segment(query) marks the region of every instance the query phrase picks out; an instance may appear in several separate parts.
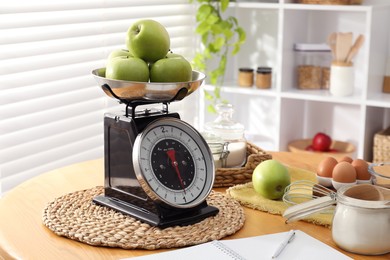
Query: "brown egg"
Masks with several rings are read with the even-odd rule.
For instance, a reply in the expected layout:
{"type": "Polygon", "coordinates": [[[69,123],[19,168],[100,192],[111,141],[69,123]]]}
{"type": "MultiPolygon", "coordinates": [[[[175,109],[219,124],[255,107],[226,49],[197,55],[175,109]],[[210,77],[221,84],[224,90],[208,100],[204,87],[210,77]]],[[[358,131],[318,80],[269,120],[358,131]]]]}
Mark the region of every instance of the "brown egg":
{"type": "Polygon", "coordinates": [[[356,182],[356,171],[354,167],[349,163],[344,161],[340,162],[334,167],[332,174],[332,177],[334,181],[342,183],[352,183],[356,182]]]}
{"type": "Polygon", "coordinates": [[[356,159],[352,161],[351,165],[355,168],[357,177],[357,180],[368,180],[371,178],[371,174],[368,171],[368,163],[365,161],[361,159],[356,159]]]}
{"type": "Polygon", "coordinates": [[[348,156],[346,156],[342,157],[339,161],[339,162],[343,162],[344,161],[345,162],[352,163],[353,159],[352,158],[348,156]]]}
{"type": "Polygon", "coordinates": [[[322,160],[319,164],[317,168],[317,174],[318,176],[331,178],[332,177],[332,173],[334,168],[337,164],[338,163],[336,159],[332,157],[326,157],[326,158],[322,160]]]}

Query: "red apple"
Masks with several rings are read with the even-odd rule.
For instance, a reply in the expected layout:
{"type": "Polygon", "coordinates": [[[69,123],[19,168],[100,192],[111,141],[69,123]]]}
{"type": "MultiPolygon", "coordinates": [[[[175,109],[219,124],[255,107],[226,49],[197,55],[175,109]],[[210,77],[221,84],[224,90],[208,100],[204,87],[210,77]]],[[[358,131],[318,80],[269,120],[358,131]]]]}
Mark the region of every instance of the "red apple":
{"type": "Polygon", "coordinates": [[[307,151],[315,151],[312,145],[308,145],[305,149],[307,151]]]}
{"type": "Polygon", "coordinates": [[[318,132],[314,137],[312,141],[312,146],[314,150],[319,151],[329,151],[332,141],[331,137],[324,133],[318,132]]]}

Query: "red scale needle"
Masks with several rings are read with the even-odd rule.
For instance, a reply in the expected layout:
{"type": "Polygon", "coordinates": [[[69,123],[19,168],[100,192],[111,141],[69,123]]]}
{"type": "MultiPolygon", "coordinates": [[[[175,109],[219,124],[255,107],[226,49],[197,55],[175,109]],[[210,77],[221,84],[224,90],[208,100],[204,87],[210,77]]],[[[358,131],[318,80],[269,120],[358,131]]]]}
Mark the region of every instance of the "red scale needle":
{"type": "Polygon", "coordinates": [[[185,189],[183,181],[178,167],[178,162],[176,161],[175,154],[175,150],[172,149],[167,151],[167,154],[171,162],[172,167],[175,169],[177,175],[180,182],[180,184],[185,194],[185,189]]]}

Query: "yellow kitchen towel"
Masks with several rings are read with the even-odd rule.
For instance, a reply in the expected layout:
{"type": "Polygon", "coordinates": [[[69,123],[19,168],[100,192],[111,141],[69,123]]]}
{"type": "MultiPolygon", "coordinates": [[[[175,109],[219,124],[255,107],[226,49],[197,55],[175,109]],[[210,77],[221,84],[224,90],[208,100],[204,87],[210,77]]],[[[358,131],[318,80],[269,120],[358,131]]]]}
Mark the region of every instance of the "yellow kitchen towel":
{"type": "MultiPolygon", "coordinates": [[[[258,210],[278,215],[282,215],[289,205],[281,200],[273,200],[267,199],[263,197],[254,190],[251,182],[237,185],[231,187],[226,190],[226,193],[231,197],[237,200],[241,205],[258,210]]],[[[315,173],[302,169],[288,166],[289,171],[291,178],[291,182],[294,186],[294,182],[300,180],[307,180],[317,184],[316,176],[315,173]]],[[[323,213],[316,213],[302,220],[313,223],[319,225],[330,227],[331,225],[333,213],[328,211],[323,213]]]]}

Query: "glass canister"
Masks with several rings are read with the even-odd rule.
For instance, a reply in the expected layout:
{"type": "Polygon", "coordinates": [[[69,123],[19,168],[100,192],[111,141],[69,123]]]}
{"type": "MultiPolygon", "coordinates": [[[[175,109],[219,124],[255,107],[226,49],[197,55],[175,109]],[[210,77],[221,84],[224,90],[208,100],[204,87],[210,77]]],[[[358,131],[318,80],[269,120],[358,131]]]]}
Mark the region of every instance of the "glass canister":
{"type": "Polygon", "coordinates": [[[233,106],[230,104],[217,104],[216,108],[218,116],[213,122],[209,122],[205,124],[205,131],[221,138],[223,143],[227,148],[227,156],[223,166],[227,168],[235,167],[239,167],[245,164],[246,160],[246,140],[244,136],[244,131],[245,129],[243,125],[237,122],[233,121],[232,116],[234,112],[233,106]]]}
{"type": "Polygon", "coordinates": [[[345,250],[351,252],[364,255],[378,255],[390,253],[390,194],[388,188],[370,184],[357,184],[355,185],[346,185],[338,189],[336,193],[332,191],[326,196],[319,197],[315,199],[296,204],[286,209],[283,215],[286,219],[287,223],[301,219],[315,213],[331,208],[336,204],[334,211],[332,222],[332,237],[336,245],[345,250]]]}
{"type": "Polygon", "coordinates": [[[214,134],[207,132],[202,133],[202,135],[205,140],[210,148],[211,152],[212,152],[215,166],[215,168],[222,168],[226,166],[226,160],[228,153],[227,147],[227,143],[225,144],[223,140],[219,137],[214,134]]]}
{"type": "Polygon", "coordinates": [[[331,56],[329,47],[321,44],[295,44],[294,49],[296,55],[298,86],[299,89],[329,89],[329,71],[331,60],[331,56]]]}
{"type": "Polygon", "coordinates": [[[378,255],[390,253],[390,200],[388,190],[382,187],[369,184],[360,184],[355,186],[343,186],[337,193],[337,204],[333,218],[332,225],[332,236],[335,243],[344,250],[355,253],[366,255],[378,255]]]}

